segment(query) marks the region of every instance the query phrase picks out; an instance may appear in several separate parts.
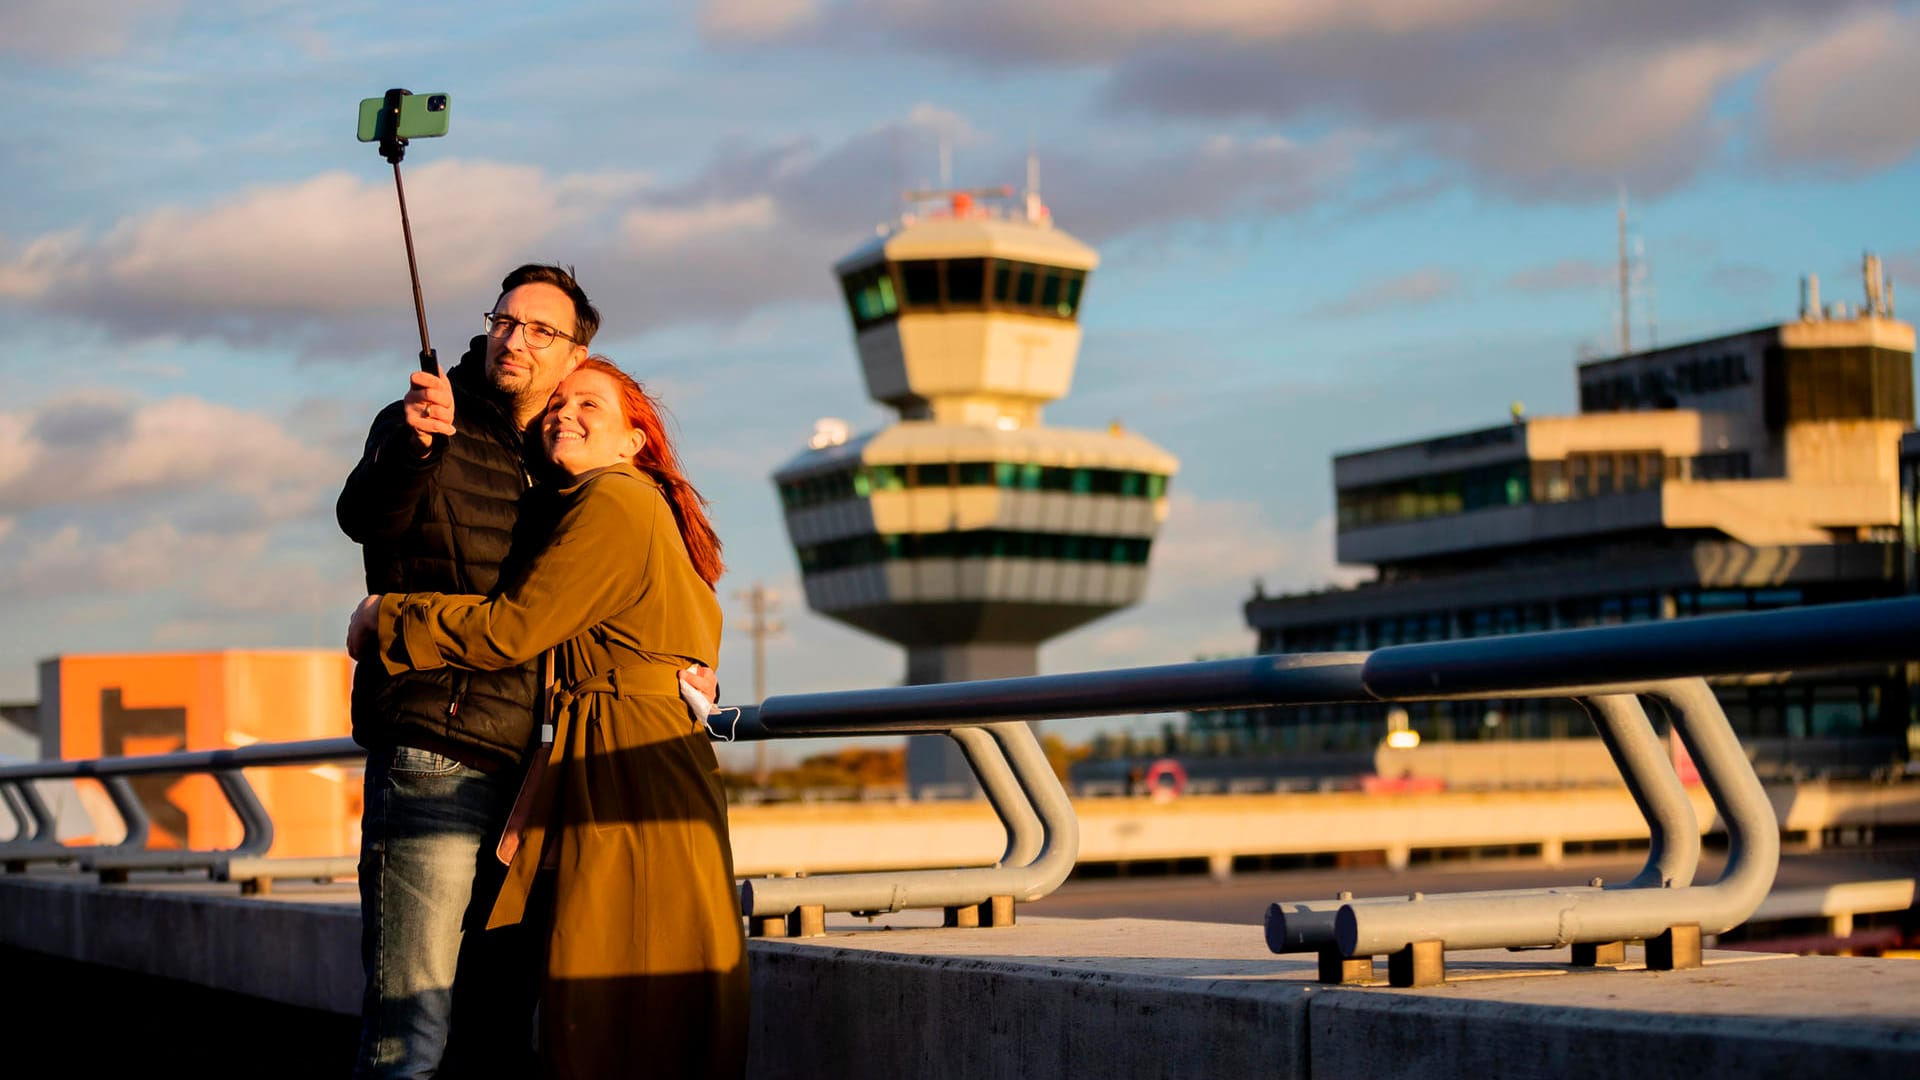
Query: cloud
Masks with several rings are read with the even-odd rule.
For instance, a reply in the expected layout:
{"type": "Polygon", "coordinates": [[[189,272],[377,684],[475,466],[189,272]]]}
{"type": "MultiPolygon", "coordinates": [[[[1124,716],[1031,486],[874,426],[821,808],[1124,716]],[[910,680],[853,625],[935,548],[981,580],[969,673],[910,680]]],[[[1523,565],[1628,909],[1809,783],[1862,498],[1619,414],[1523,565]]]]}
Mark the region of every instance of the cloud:
{"type": "Polygon", "coordinates": [[[1920,145],[1920,68],[1913,59],[1920,54],[1920,11],[1868,11],[1791,54],[1767,79],[1761,91],[1763,151],[1774,160],[1809,166],[1828,172],[1886,168],[1907,159],[1920,145]]]}
{"type": "Polygon", "coordinates": [[[961,6],[922,0],[852,0],[793,13],[776,28],[732,35],[741,47],[787,46],[852,51],[892,46],[979,68],[1068,68],[1097,73],[1100,99],[1118,110],[1178,117],[1241,118],[1372,127],[1455,160],[1497,189],[1528,198],[1581,198],[1610,190],[1622,180],[1646,196],[1668,191],[1718,157],[1729,136],[1728,122],[1714,117],[1715,102],[1733,83],[1871,0],[1704,0],[1683,5],[1654,0],[1303,0],[1284,4],[1238,0],[995,0],[961,6]]]}
{"type": "Polygon", "coordinates": [[[170,0],[11,0],[0,8],[0,53],[15,53],[30,62],[65,61],[118,54],[126,50],[133,33],[151,23],[170,21],[180,5],[170,0]]]}
{"type": "Polygon", "coordinates": [[[1526,292],[1582,291],[1611,286],[1616,280],[1618,268],[1599,260],[1568,258],[1546,265],[1524,268],[1511,274],[1504,283],[1510,289],[1526,292]]]}
{"type": "MultiPolygon", "coordinates": [[[[627,173],[550,173],[539,168],[460,159],[433,162],[406,175],[409,204],[429,318],[445,356],[495,295],[500,275],[521,261],[560,261],[574,265],[607,314],[606,331],[621,336],[681,323],[734,324],[747,313],[788,302],[833,302],[830,264],[900,209],[894,183],[903,145],[930,142],[936,135],[988,147],[990,138],[950,111],[922,103],[906,117],[824,147],[809,139],[725,143],[696,174],[673,182],[627,173]]],[[[391,187],[378,179],[333,172],[285,184],[253,187],[199,206],[166,205],[126,218],[98,232],[60,231],[0,246],[0,304],[61,315],[102,327],[117,339],[215,339],[248,348],[275,341],[310,355],[361,355],[408,341],[412,297],[391,187]]],[[[1121,152],[1050,156],[1048,193],[1074,209],[1063,225],[1095,242],[1126,232],[1244,212],[1285,213],[1310,205],[1351,172],[1371,144],[1362,136],[1336,132],[1315,142],[1217,137],[1137,157],[1121,152]]],[[[998,161],[1000,175],[1022,176],[1025,163],[1009,151],[998,161]]]]}
{"type": "Polygon", "coordinates": [[[328,511],[357,449],[323,430],[329,423],[302,415],[298,435],[276,417],[187,396],[142,401],[105,390],[69,391],[28,411],[0,412],[0,608],[10,613],[9,650],[149,648],[161,643],[224,648],[235,644],[335,644],[334,628],[360,594],[357,551],[339,534],[328,511]],[[205,632],[178,636],[185,626],[201,626],[205,632]]]}
{"type": "Polygon", "coordinates": [[[259,529],[233,533],[193,533],[165,520],[150,520],[118,536],[104,536],[71,522],[39,537],[11,562],[4,577],[0,577],[0,595],[53,596],[107,592],[119,594],[148,592],[198,577],[210,568],[230,568],[257,559],[267,548],[267,532],[259,529]]]}
{"type": "Polygon", "coordinates": [[[1354,170],[1375,143],[1361,134],[1342,131],[1308,144],[1279,137],[1252,138],[1212,137],[1190,147],[1179,147],[1136,158],[1101,157],[1069,152],[1046,157],[1048,200],[1068,210],[1061,225],[1093,242],[1184,222],[1217,221],[1240,215],[1271,217],[1301,212],[1328,197],[1354,170]]]}
{"type": "MultiPolygon", "coordinates": [[[[125,338],[178,334],[251,344],[271,337],[320,343],[329,330],[364,337],[367,319],[397,321],[410,311],[410,289],[394,191],[389,185],[336,172],[289,184],[250,188],[206,207],[163,206],[123,220],[96,237],[64,232],[33,239],[15,253],[0,251],[0,298],[84,319],[125,338]]],[[[429,164],[408,174],[412,220],[427,297],[490,291],[515,255],[575,221],[594,203],[580,192],[604,190],[601,176],[548,177],[536,168],[456,160],[429,164]]]]}
{"type": "Polygon", "coordinates": [[[1460,292],[1460,282],[1456,271],[1430,267],[1376,282],[1362,284],[1345,296],[1318,306],[1310,313],[1318,317],[1351,318],[1391,308],[1403,309],[1434,304],[1454,296],[1460,292]]]}
{"type": "Polygon", "coordinates": [[[703,24],[717,40],[762,41],[773,37],[805,42],[845,41],[856,45],[882,39],[991,66],[1018,64],[1093,65],[1120,61],[1149,42],[1229,36],[1271,41],[1342,30],[1416,31],[1476,22],[1530,21],[1550,18],[1561,4],[1514,0],[1298,0],[1285,4],[1248,0],[981,0],[961,6],[926,0],[857,0],[836,4],[774,0],[709,0],[703,7],[703,24]]]}
{"type": "Polygon", "coordinates": [[[809,22],[817,15],[817,4],[812,0],[706,0],[701,6],[699,24],[702,31],[710,40],[721,41],[743,40],[754,41],[777,37],[809,22]]]}
{"type": "MultiPolygon", "coordinates": [[[[298,441],[272,418],[183,395],[139,405],[112,391],[76,391],[52,400],[33,413],[0,413],[0,515],[15,516],[53,509],[105,504],[141,497],[177,499],[190,493],[243,503],[260,520],[284,520],[310,510],[323,491],[338,484],[344,466],[325,453],[298,441]]],[[[203,502],[198,509],[208,519],[232,516],[227,508],[217,516],[203,502]]]]}

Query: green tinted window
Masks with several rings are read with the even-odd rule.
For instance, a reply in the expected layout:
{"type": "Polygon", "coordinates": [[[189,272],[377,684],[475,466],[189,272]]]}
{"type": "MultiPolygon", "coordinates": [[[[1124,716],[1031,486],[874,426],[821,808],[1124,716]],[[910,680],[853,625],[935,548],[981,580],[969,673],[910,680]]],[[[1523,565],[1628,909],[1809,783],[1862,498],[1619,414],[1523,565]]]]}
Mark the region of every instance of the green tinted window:
{"type": "Polygon", "coordinates": [[[999,302],[1006,302],[1010,300],[1015,264],[1003,260],[996,262],[994,272],[994,284],[993,299],[999,302]]]}
{"type": "Polygon", "coordinates": [[[857,330],[894,316],[899,311],[892,278],[886,266],[880,265],[855,271],[842,278],[850,312],[857,330]]]}

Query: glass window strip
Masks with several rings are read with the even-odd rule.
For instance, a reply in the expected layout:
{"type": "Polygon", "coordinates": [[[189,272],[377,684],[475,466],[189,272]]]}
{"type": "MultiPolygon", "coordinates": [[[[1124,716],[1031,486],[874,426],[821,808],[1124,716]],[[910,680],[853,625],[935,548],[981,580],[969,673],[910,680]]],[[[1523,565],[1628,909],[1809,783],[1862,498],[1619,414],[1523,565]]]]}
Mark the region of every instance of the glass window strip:
{"type": "Polygon", "coordinates": [[[1118,565],[1145,565],[1151,551],[1151,540],[1146,538],[1022,532],[1003,530],[973,530],[943,533],[867,535],[796,548],[803,572],[815,573],[893,560],[934,559],[1027,558],[1052,561],[1099,563],[1118,565]]]}
{"type": "Polygon", "coordinates": [[[1018,462],[967,461],[910,465],[870,465],[776,483],[783,508],[792,510],[839,501],[868,498],[875,493],[932,488],[983,487],[1119,497],[1159,499],[1165,496],[1170,477],[1133,470],[1044,466],[1018,462]]]}

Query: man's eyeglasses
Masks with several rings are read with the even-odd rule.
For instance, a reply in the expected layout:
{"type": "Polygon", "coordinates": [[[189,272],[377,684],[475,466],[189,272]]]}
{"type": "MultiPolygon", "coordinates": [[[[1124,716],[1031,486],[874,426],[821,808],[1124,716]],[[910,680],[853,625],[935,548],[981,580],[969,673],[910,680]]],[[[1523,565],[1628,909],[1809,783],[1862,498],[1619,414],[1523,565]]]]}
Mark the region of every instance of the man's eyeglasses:
{"type": "Polygon", "coordinates": [[[505,315],[490,312],[483,315],[487,334],[494,339],[510,340],[516,328],[520,328],[526,345],[530,348],[539,349],[551,345],[556,338],[562,338],[577,343],[578,339],[542,323],[521,321],[505,315]]]}

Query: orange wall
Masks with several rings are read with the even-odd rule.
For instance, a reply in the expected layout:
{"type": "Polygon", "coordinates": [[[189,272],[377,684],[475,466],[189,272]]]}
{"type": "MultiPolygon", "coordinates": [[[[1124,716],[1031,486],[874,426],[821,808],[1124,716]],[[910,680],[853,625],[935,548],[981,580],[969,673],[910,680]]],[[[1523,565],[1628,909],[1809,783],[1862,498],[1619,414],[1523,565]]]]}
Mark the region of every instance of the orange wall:
{"type": "MultiPolygon", "coordinates": [[[[44,662],[57,668],[58,756],[67,759],[229,748],[251,744],[336,737],[349,734],[349,696],[352,662],[339,651],[309,649],[65,656],[44,662]]],[[[361,769],[352,764],[247,769],[246,775],[275,824],[274,856],[347,855],[357,850],[361,769]]],[[[150,846],[220,849],[239,843],[240,826],[211,776],[138,779],[135,786],[154,821],[150,846]]],[[[118,831],[110,821],[101,821],[102,832],[118,831]]]]}

